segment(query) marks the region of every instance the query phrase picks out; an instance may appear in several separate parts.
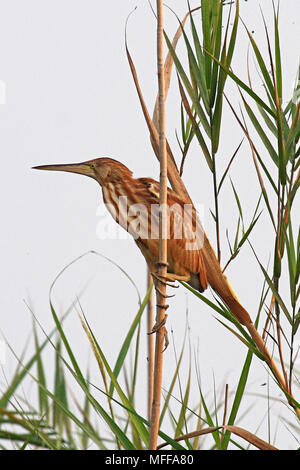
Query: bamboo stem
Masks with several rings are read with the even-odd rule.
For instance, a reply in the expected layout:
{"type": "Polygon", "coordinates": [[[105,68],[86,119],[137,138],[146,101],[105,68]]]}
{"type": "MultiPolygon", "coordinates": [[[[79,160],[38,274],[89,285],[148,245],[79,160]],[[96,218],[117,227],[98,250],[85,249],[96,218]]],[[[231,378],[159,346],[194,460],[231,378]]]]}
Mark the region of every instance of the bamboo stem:
{"type": "MultiPolygon", "coordinates": [[[[160,168],[160,207],[159,230],[159,276],[166,277],[167,272],[167,153],[165,131],[165,84],[163,54],[163,4],[162,0],[157,0],[157,64],[158,78],[159,100],[159,152],[160,168]]],[[[163,348],[165,333],[164,323],[166,319],[166,308],[167,308],[165,296],[166,292],[166,284],[161,282],[159,288],[160,292],[157,291],[157,309],[156,324],[158,328],[156,332],[155,357],[152,412],[151,413],[150,432],[149,449],[154,451],[157,447],[160,413],[163,359],[163,348]]]]}

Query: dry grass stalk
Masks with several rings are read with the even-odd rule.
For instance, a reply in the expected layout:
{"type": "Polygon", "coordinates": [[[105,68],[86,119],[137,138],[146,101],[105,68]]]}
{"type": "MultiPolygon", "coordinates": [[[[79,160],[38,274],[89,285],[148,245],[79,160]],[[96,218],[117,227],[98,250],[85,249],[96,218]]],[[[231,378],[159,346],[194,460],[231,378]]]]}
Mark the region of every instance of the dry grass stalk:
{"type": "MultiPolygon", "coordinates": [[[[150,422],[151,416],[151,412],[153,397],[153,390],[154,368],[154,337],[152,334],[148,334],[148,418],[150,422]]],[[[153,326],[154,322],[153,296],[153,291],[152,289],[149,299],[147,307],[147,331],[150,332],[153,326]]],[[[147,268],[147,291],[148,291],[153,282],[151,274],[147,268]]]]}
{"type": "MultiPolygon", "coordinates": [[[[279,450],[267,442],[261,439],[254,434],[240,427],[236,426],[229,426],[225,426],[212,427],[208,427],[201,430],[188,433],[180,436],[174,439],[177,442],[184,440],[190,439],[197,436],[201,436],[212,433],[222,428],[229,431],[242,438],[257,448],[261,450],[279,450]]],[[[160,449],[168,445],[168,443],[164,441],[158,448],[160,449]]]]}
{"type": "MultiPolygon", "coordinates": [[[[164,74],[163,51],[163,4],[162,0],[157,0],[157,62],[158,78],[159,100],[159,118],[158,122],[159,138],[160,181],[160,207],[159,230],[159,267],[158,272],[161,277],[166,277],[167,273],[167,176],[167,154],[165,132],[165,85],[164,74]]],[[[164,339],[166,331],[164,325],[166,318],[166,284],[159,281],[159,291],[157,291],[157,310],[156,323],[157,327],[156,334],[154,375],[153,392],[153,399],[151,415],[150,430],[149,449],[153,450],[157,448],[157,443],[159,427],[162,380],[163,352],[164,339]]]]}
{"type": "MultiPolygon", "coordinates": [[[[229,390],[228,383],[227,385],[226,383],[225,390],[224,408],[223,421],[223,426],[225,426],[227,419],[228,400],[229,390]]],[[[224,438],[224,435],[222,436],[221,437],[221,442],[224,438]]]]}

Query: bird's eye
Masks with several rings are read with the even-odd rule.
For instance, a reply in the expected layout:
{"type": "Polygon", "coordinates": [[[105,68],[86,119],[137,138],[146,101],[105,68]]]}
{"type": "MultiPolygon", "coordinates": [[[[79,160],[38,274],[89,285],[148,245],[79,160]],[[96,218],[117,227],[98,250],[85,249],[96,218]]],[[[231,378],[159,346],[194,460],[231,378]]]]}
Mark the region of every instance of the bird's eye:
{"type": "Polygon", "coordinates": [[[95,169],[95,164],[93,163],[91,163],[90,166],[91,169],[95,169]]]}

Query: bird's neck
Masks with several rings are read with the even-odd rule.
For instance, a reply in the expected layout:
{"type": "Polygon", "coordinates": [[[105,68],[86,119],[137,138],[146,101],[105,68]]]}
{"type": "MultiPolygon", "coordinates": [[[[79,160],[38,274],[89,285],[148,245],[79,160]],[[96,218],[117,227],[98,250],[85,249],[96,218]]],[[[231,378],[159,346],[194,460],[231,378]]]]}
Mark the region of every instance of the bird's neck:
{"type": "Polygon", "coordinates": [[[131,191],[130,186],[129,186],[125,183],[127,182],[111,181],[102,185],[103,200],[106,205],[111,204],[116,205],[114,204],[119,204],[119,200],[123,197],[130,198],[131,191]]]}
{"type": "Polygon", "coordinates": [[[102,185],[102,189],[103,199],[106,206],[108,210],[114,219],[119,223],[127,230],[127,224],[128,212],[128,208],[131,204],[132,200],[131,196],[132,192],[125,182],[109,182],[102,185]],[[122,219],[124,221],[122,224],[122,219]]]}
{"type": "Polygon", "coordinates": [[[146,225],[150,227],[149,217],[151,217],[148,204],[146,204],[144,200],[139,198],[139,185],[136,179],[134,184],[128,179],[125,181],[119,182],[110,182],[102,185],[103,200],[108,210],[117,223],[119,223],[125,230],[130,232],[136,238],[140,236],[139,234],[135,233],[139,226],[139,221],[147,221],[146,225]]]}

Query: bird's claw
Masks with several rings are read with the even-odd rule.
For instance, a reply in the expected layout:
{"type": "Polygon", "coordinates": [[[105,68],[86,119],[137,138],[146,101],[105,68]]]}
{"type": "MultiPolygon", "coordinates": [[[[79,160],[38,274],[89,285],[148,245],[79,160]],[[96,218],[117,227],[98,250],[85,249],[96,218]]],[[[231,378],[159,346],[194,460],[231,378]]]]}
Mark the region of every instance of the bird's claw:
{"type": "Polygon", "coordinates": [[[165,326],[164,329],[164,346],[163,353],[167,348],[169,344],[168,333],[168,332],[165,326]]]}
{"type": "MultiPolygon", "coordinates": [[[[161,322],[156,322],[152,329],[148,334],[150,335],[151,334],[156,333],[161,329],[159,328],[164,328],[164,341],[165,345],[163,351],[164,352],[167,348],[169,344],[168,335],[167,329],[166,329],[165,325],[167,318],[167,314],[166,314],[161,322]]],[[[158,305],[161,307],[164,307],[160,305],[158,305]]],[[[166,306],[167,308],[169,307],[167,306],[166,306]]]]}
{"type": "MultiPolygon", "coordinates": [[[[179,286],[174,285],[169,282],[167,282],[168,278],[167,277],[165,278],[162,276],[160,276],[152,272],[151,273],[152,277],[161,283],[167,286],[174,288],[178,288],[179,286]],[[165,279],[167,280],[164,280],[165,279]]],[[[172,280],[171,280],[171,282],[176,282],[172,280]]]]}
{"type": "MultiPolygon", "coordinates": [[[[155,287],[156,290],[159,294],[161,296],[164,298],[170,298],[175,296],[175,294],[173,295],[169,295],[165,294],[157,287],[155,287]]],[[[173,285],[172,287],[174,287],[173,285]]]]}
{"type": "Polygon", "coordinates": [[[154,263],[156,264],[155,265],[158,267],[168,267],[169,265],[169,263],[168,262],[158,261],[154,263]]]}
{"type": "Polygon", "coordinates": [[[156,304],[157,307],[161,309],[167,310],[169,307],[169,305],[167,304],[156,304]]]}

